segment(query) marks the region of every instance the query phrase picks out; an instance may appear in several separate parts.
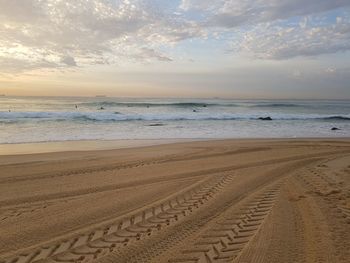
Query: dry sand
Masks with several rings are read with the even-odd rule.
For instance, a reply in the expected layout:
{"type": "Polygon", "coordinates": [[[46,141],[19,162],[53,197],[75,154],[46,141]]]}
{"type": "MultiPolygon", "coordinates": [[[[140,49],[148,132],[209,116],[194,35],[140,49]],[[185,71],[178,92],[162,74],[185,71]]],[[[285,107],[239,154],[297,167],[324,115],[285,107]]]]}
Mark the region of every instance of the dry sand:
{"type": "Polygon", "coordinates": [[[0,156],[0,262],[13,263],[54,262],[184,262],[333,262],[350,262],[350,139],[305,140],[231,140],[183,143],[114,150],[75,152],[63,152],[6,156],[0,156]]]}

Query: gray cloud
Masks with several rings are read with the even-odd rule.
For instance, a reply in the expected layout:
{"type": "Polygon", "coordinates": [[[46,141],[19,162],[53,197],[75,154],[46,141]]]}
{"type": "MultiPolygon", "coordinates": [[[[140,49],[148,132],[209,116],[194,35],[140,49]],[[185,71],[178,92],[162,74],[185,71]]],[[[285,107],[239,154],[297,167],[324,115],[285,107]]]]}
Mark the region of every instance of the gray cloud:
{"type": "Polygon", "coordinates": [[[204,23],[207,28],[216,28],[225,30],[238,31],[244,26],[245,30],[240,35],[236,34],[234,39],[235,47],[233,51],[241,53],[247,53],[253,57],[263,59],[276,59],[281,60],[301,56],[315,56],[323,54],[330,54],[350,50],[350,26],[349,11],[346,16],[345,8],[350,6],[350,0],[336,0],[332,1],[326,0],[245,0],[238,1],[234,0],[218,0],[214,1],[204,0],[183,0],[180,6],[184,11],[194,10],[206,13],[207,20],[204,23]],[[322,23],[323,15],[327,12],[338,8],[343,8],[343,17],[338,17],[336,22],[332,19],[322,23]],[[306,22],[299,25],[296,22],[287,24],[288,19],[297,17],[304,18],[306,22]],[[315,18],[320,21],[307,23],[307,17],[315,18]]]}
{"type": "Polygon", "coordinates": [[[6,21],[12,21],[17,23],[26,22],[32,23],[38,20],[43,18],[44,14],[41,6],[39,1],[25,0],[27,1],[19,0],[0,0],[0,19],[6,19],[6,21]]]}
{"type": "Polygon", "coordinates": [[[0,72],[17,71],[46,68],[57,68],[118,63],[141,61],[151,61],[170,62],[174,59],[160,51],[167,47],[173,47],[179,42],[194,38],[206,39],[212,35],[236,31],[243,25],[249,25],[249,29],[239,36],[235,35],[235,52],[243,52],[250,53],[255,57],[266,59],[283,59],[299,56],[310,56],[349,50],[349,21],[344,19],[335,24],[323,27],[317,25],[302,27],[278,27],[278,21],[296,16],[312,15],[341,7],[350,6],[350,0],[241,0],[182,0],[181,5],[173,10],[163,8],[162,1],[140,0],[77,0],[73,1],[53,0],[0,0],[0,72]],[[191,16],[192,10],[200,12],[200,16],[191,16]]]}
{"type": "Polygon", "coordinates": [[[200,35],[201,30],[195,23],[186,21],[180,18],[170,17],[155,10],[143,0],[87,0],[65,1],[43,0],[0,0],[0,54],[9,58],[14,57],[24,64],[29,63],[29,69],[35,64],[39,67],[43,60],[62,66],[88,65],[115,62],[123,58],[128,58],[145,60],[172,61],[168,57],[157,51],[158,45],[173,43],[200,35]],[[149,47],[148,51],[141,49],[145,46],[149,47]],[[66,53],[72,54],[67,58],[66,53]],[[140,53],[136,57],[135,53],[140,53]]]}
{"type": "Polygon", "coordinates": [[[74,58],[75,57],[67,56],[69,55],[62,57],[61,59],[61,63],[62,63],[68,66],[77,66],[77,64],[74,58]]]}
{"type": "Polygon", "coordinates": [[[142,48],[140,53],[137,55],[141,58],[154,58],[160,61],[169,62],[173,61],[172,59],[159,52],[156,51],[156,50],[148,48],[142,48]]]}
{"type": "Polygon", "coordinates": [[[226,27],[230,28],[248,24],[252,25],[253,24],[273,21],[279,19],[287,19],[291,17],[308,15],[327,11],[342,7],[350,6],[350,1],[348,0],[295,0],[243,0],[239,1],[233,0],[182,0],[180,7],[185,10],[197,10],[207,12],[208,18],[206,22],[208,26],[226,27]]]}
{"type": "Polygon", "coordinates": [[[44,60],[36,61],[25,60],[21,59],[6,57],[0,57],[0,74],[2,73],[11,74],[22,73],[28,71],[39,69],[43,69],[43,68],[47,69],[52,68],[50,69],[56,68],[56,69],[61,67],[59,64],[52,62],[44,60]]]}
{"type": "Polygon", "coordinates": [[[329,21],[323,25],[315,23],[304,23],[300,25],[293,23],[288,25],[281,23],[293,17],[306,18],[308,17],[321,19],[322,13],[339,8],[344,8],[350,6],[350,0],[307,0],[243,0],[239,1],[233,0],[182,0],[180,8],[185,11],[194,11],[206,14],[206,19],[203,23],[206,27],[214,30],[226,32],[240,32],[234,35],[234,47],[231,51],[238,53],[245,53],[253,57],[263,59],[287,59],[300,56],[315,56],[323,54],[330,54],[350,50],[350,19],[347,17],[339,17],[336,22],[329,21]],[[241,31],[242,25],[245,28],[243,32],[241,31]]]}
{"type": "Polygon", "coordinates": [[[266,26],[257,27],[252,31],[245,33],[242,41],[237,42],[238,51],[250,54],[257,58],[264,59],[287,59],[300,56],[314,56],[324,54],[330,54],[350,50],[350,21],[344,20],[336,23],[325,26],[310,26],[288,27],[266,26]]]}

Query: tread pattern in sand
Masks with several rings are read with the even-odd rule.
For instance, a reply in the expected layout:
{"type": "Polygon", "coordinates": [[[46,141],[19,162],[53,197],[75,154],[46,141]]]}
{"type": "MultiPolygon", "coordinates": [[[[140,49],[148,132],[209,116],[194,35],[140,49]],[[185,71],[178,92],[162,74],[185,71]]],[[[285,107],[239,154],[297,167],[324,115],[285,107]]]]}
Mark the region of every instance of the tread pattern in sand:
{"type": "Polygon", "coordinates": [[[48,175],[46,174],[31,176],[4,177],[0,179],[0,183],[17,182],[31,180],[43,179],[79,175],[86,174],[90,174],[94,172],[102,172],[123,170],[137,168],[145,166],[160,164],[171,162],[183,161],[194,160],[212,157],[217,157],[229,155],[233,155],[263,151],[271,149],[267,147],[257,147],[255,148],[244,148],[232,150],[233,149],[227,150],[225,152],[206,154],[202,154],[203,150],[199,151],[195,154],[191,153],[189,154],[175,155],[171,155],[165,156],[161,158],[151,158],[146,160],[133,162],[123,163],[112,165],[100,167],[99,166],[73,170],[65,171],[48,175]]]}
{"type": "Polygon", "coordinates": [[[119,219],[114,222],[107,225],[85,233],[80,234],[69,239],[45,246],[42,246],[16,256],[9,258],[3,262],[10,263],[31,263],[39,261],[42,262],[47,260],[61,262],[86,262],[95,259],[115,250],[116,248],[126,246],[130,243],[138,240],[145,236],[152,235],[152,231],[157,231],[166,225],[169,225],[192,212],[193,210],[197,209],[225,186],[233,177],[230,175],[222,175],[209,180],[197,186],[181,195],[166,201],[160,204],[144,210],[132,215],[119,219]]]}
{"type": "Polygon", "coordinates": [[[330,233],[336,250],[337,258],[332,259],[335,262],[349,262],[350,254],[350,217],[349,196],[350,198],[349,186],[345,184],[338,177],[334,172],[327,170],[327,166],[323,165],[306,169],[302,172],[299,173],[297,177],[301,183],[303,183],[307,189],[310,189],[309,194],[318,201],[319,206],[322,210],[326,217],[330,228],[330,233]]]}
{"type": "Polygon", "coordinates": [[[224,218],[217,221],[197,239],[192,246],[181,251],[180,255],[167,261],[170,263],[196,263],[219,262],[231,262],[239,256],[241,252],[256,233],[271,210],[278,195],[281,185],[279,184],[271,188],[241,207],[241,213],[234,213],[226,212],[224,218]]]}

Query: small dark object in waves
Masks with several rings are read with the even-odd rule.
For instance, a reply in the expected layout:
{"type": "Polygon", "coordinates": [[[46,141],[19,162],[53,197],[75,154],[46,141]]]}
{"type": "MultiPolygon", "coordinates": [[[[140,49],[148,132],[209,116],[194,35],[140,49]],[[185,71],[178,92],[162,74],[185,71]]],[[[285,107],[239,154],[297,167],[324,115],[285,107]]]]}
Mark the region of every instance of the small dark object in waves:
{"type": "Polygon", "coordinates": [[[208,106],[204,104],[203,107],[207,107],[208,106]]]}
{"type": "Polygon", "coordinates": [[[164,126],[164,124],[160,123],[155,123],[153,124],[152,124],[147,125],[153,127],[164,126]]]}
{"type": "Polygon", "coordinates": [[[331,130],[333,131],[340,130],[342,129],[335,127],[334,126],[331,130]]]}
{"type": "Polygon", "coordinates": [[[198,111],[194,109],[193,112],[197,112],[198,111]]]}
{"type": "Polygon", "coordinates": [[[261,120],[268,121],[274,120],[272,118],[268,116],[269,117],[260,117],[257,119],[261,120]]]}
{"type": "Polygon", "coordinates": [[[100,107],[99,110],[104,110],[105,108],[104,107],[100,107]]]}

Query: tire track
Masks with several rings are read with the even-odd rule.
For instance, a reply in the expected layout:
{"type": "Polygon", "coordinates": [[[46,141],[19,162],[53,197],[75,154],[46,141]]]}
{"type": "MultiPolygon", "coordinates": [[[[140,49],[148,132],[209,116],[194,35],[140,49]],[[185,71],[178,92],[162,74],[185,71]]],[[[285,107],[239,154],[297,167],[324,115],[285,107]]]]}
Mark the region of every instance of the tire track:
{"type": "Polygon", "coordinates": [[[318,205],[325,216],[330,230],[330,237],[333,242],[333,246],[335,250],[334,262],[349,262],[350,254],[350,211],[348,203],[350,194],[349,189],[349,185],[340,180],[337,175],[326,168],[327,166],[322,165],[317,167],[312,167],[305,169],[296,176],[298,180],[306,189],[310,189],[309,194],[315,199],[318,205]]]}
{"type": "Polygon", "coordinates": [[[340,204],[339,201],[342,200],[343,191],[342,187],[342,183],[335,175],[331,176],[324,173],[314,168],[309,168],[304,172],[297,175],[298,179],[306,185],[310,189],[312,189],[313,193],[320,197],[326,202],[330,202],[331,200],[335,201],[335,205],[334,209],[338,214],[340,213],[343,218],[350,219],[349,208],[346,207],[340,204]]]}
{"type": "Polygon", "coordinates": [[[31,202],[27,202],[22,205],[18,205],[5,207],[1,208],[0,213],[0,222],[3,221],[10,219],[14,217],[18,217],[24,215],[25,215],[36,212],[40,210],[43,210],[51,206],[61,203],[66,203],[70,201],[75,200],[78,198],[76,197],[70,197],[72,198],[55,199],[48,201],[31,202]]]}
{"type": "Polygon", "coordinates": [[[192,246],[181,251],[179,256],[168,260],[169,263],[181,263],[224,262],[231,262],[240,255],[241,252],[258,231],[271,210],[278,196],[282,184],[280,183],[266,190],[262,194],[246,204],[241,209],[241,214],[233,213],[229,211],[225,213],[224,219],[216,221],[209,229],[202,233],[192,246]]]}
{"type": "Polygon", "coordinates": [[[145,186],[157,183],[178,181],[189,180],[202,176],[202,175],[198,173],[193,175],[183,174],[176,174],[172,176],[162,177],[157,177],[150,179],[138,180],[136,183],[135,181],[116,184],[111,184],[103,186],[93,187],[89,188],[70,191],[63,191],[56,193],[26,197],[19,198],[0,201],[0,206],[14,206],[19,204],[39,202],[43,200],[48,201],[52,201],[70,198],[70,199],[77,198],[87,195],[95,193],[99,193],[109,191],[113,191],[140,186],[145,186]]]}
{"type": "MultiPolygon", "coordinates": [[[[184,242],[188,243],[188,239],[192,239],[205,228],[220,217],[226,211],[232,208],[236,209],[241,200],[246,200],[258,193],[259,189],[266,189],[265,186],[273,184],[277,180],[284,177],[291,172],[303,166],[307,163],[315,161],[313,159],[310,159],[297,162],[293,162],[271,171],[271,176],[262,179],[259,183],[248,188],[238,190],[237,194],[230,194],[228,191],[222,192],[205,207],[192,216],[190,216],[180,223],[176,224],[172,227],[168,228],[156,235],[151,239],[141,241],[123,249],[118,249],[106,256],[95,262],[108,263],[112,262],[125,263],[158,262],[165,262],[169,259],[168,254],[175,249],[184,242]],[[254,194],[246,195],[247,191],[253,191],[254,194]]],[[[234,189],[232,184],[226,190],[234,189]]]]}
{"type": "Polygon", "coordinates": [[[113,222],[97,228],[88,232],[77,235],[69,239],[60,241],[46,246],[42,246],[20,254],[8,258],[3,262],[8,263],[26,263],[55,261],[56,262],[86,262],[97,258],[110,252],[119,247],[127,246],[128,244],[150,235],[155,231],[159,231],[165,226],[169,225],[188,215],[201,206],[211,198],[219,191],[220,191],[231,181],[233,177],[229,175],[223,175],[215,178],[211,178],[180,195],[131,215],[117,219],[113,222]]]}
{"type": "Polygon", "coordinates": [[[35,212],[39,210],[42,210],[46,208],[51,205],[53,205],[51,203],[48,203],[44,204],[31,205],[20,207],[15,207],[4,209],[0,212],[0,222],[3,221],[10,219],[14,217],[18,217],[26,214],[35,212]]]}
{"type": "Polygon", "coordinates": [[[95,167],[82,169],[72,170],[65,172],[61,172],[53,174],[47,175],[49,174],[41,174],[33,176],[28,175],[24,176],[18,176],[14,178],[12,177],[7,177],[3,178],[0,180],[0,184],[7,183],[11,183],[27,181],[43,179],[50,179],[54,178],[59,177],[73,176],[79,174],[88,174],[96,172],[118,171],[119,170],[136,168],[141,166],[157,164],[158,163],[155,158],[155,160],[124,164],[112,165],[100,167],[95,167]]]}
{"type": "Polygon", "coordinates": [[[221,153],[205,154],[201,154],[204,150],[199,151],[194,154],[199,154],[194,156],[192,155],[195,153],[191,153],[183,155],[170,155],[160,158],[152,158],[139,162],[133,162],[122,164],[111,165],[100,167],[101,166],[82,169],[71,170],[66,172],[61,172],[54,174],[49,175],[45,174],[32,176],[19,176],[14,178],[12,177],[5,177],[0,180],[0,184],[5,183],[19,182],[23,181],[43,179],[53,178],[60,177],[73,176],[79,174],[88,174],[96,172],[102,172],[123,170],[136,168],[144,166],[160,164],[187,160],[195,160],[205,158],[214,157],[218,157],[226,155],[233,155],[252,152],[261,151],[271,149],[266,147],[259,147],[261,148],[245,149],[240,149],[221,153]],[[189,158],[187,156],[193,156],[189,158]]]}
{"type": "MultiPolygon", "coordinates": [[[[179,178],[184,178],[209,175],[215,173],[226,172],[240,169],[245,168],[262,166],[277,163],[302,160],[308,158],[325,157],[323,156],[334,155],[344,153],[349,153],[349,150],[342,150],[340,151],[330,151],[319,153],[311,154],[307,154],[295,156],[272,159],[273,160],[259,161],[250,163],[242,165],[234,165],[223,167],[203,170],[187,173],[173,175],[166,178],[160,177],[142,181],[141,184],[148,183],[152,183],[161,180],[167,180],[170,178],[174,179],[179,178]]],[[[35,202],[43,200],[49,200],[75,196],[89,194],[97,192],[108,191],[118,189],[122,187],[135,186],[135,183],[131,182],[132,183],[126,183],[122,185],[111,185],[73,191],[50,194],[51,195],[29,197],[18,199],[12,200],[8,200],[0,201],[0,206],[16,205],[25,202],[35,202]]]]}
{"type": "MultiPolygon", "coordinates": [[[[181,161],[196,160],[206,158],[214,157],[218,157],[230,155],[234,155],[246,153],[251,153],[255,152],[271,150],[271,148],[269,147],[257,147],[255,148],[244,148],[233,150],[229,149],[223,152],[219,153],[212,153],[206,154],[196,155],[189,157],[185,155],[184,155],[170,159],[161,161],[158,163],[175,162],[181,161]]],[[[191,155],[193,154],[188,154],[191,155]]]]}
{"type": "MultiPolygon", "coordinates": [[[[231,182],[233,178],[231,174],[225,174],[214,178],[211,178],[180,195],[168,199],[159,204],[154,203],[151,207],[136,213],[116,219],[112,222],[64,240],[40,246],[22,253],[6,258],[5,263],[20,263],[47,262],[90,262],[110,253],[151,235],[168,226],[174,224],[181,219],[187,216],[202,206],[210,199],[223,190],[227,184],[231,182]]],[[[308,158],[303,156],[279,159],[281,163],[293,160],[306,160],[310,161],[310,154],[308,158]]],[[[276,160],[268,160],[270,161],[257,162],[258,165],[276,164],[276,160]]],[[[223,168],[207,170],[209,175],[223,168]]],[[[325,156],[324,152],[316,156],[325,156]]],[[[247,164],[248,168],[256,166],[247,164]]],[[[227,166],[224,171],[229,171],[227,166]]]]}

